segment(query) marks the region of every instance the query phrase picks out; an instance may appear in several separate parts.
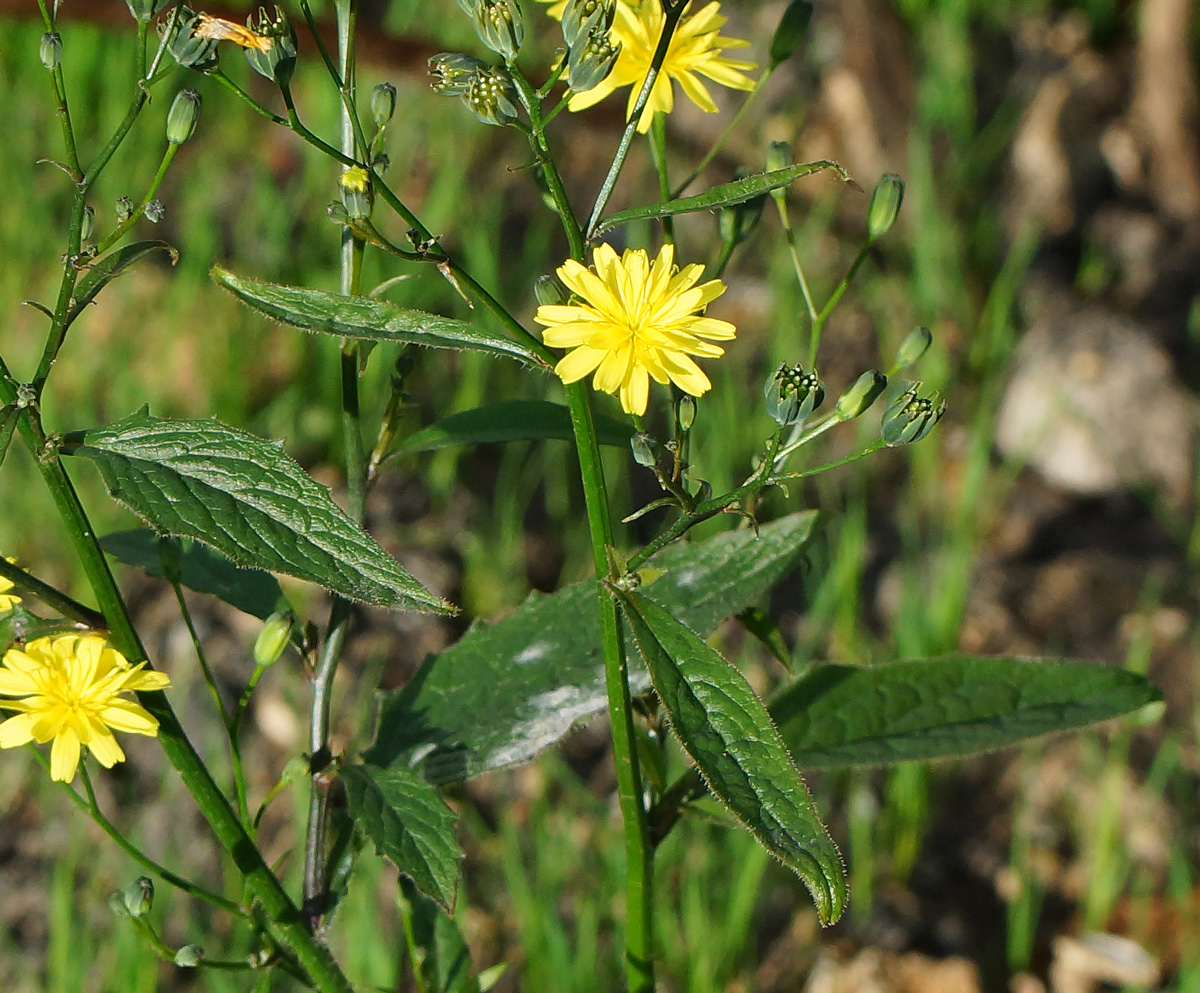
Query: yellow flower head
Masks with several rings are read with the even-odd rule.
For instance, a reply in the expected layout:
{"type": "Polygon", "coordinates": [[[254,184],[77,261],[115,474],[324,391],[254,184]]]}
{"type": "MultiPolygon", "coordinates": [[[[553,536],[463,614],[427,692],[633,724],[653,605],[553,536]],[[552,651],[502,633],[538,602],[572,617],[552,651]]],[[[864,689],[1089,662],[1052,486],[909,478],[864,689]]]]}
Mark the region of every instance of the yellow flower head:
{"type": "Polygon", "coordinates": [[[43,743],[52,740],[51,773],[55,781],[72,782],[77,769],[83,745],[108,769],[126,757],[111,730],[156,736],[159,722],[136,702],[121,697],[122,692],[160,690],[170,685],[168,675],[144,668],[145,662],[134,667],[99,634],[43,637],[7,651],[0,665],[0,697],[15,697],[20,699],[0,699],[0,707],[20,712],[0,724],[0,748],[11,748],[33,741],[43,743]]]}
{"type": "MultiPolygon", "coordinates": [[[[695,13],[683,18],[678,25],[638,126],[640,133],[648,131],[655,112],[669,113],[674,107],[673,81],[677,81],[685,94],[705,112],[716,112],[717,108],[700,76],[704,76],[724,86],[744,90],[753,89],[754,82],[742,73],[756,68],[755,63],[732,59],[721,54],[724,49],[747,47],[749,42],[718,35],[727,19],[720,15],[720,4],[714,0],[695,13]]],[[[623,86],[632,86],[627,106],[627,115],[631,115],[642,83],[650,67],[662,30],[665,18],[658,0],[642,0],[637,4],[618,3],[610,33],[612,41],[621,45],[620,53],[608,77],[592,89],[573,95],[568,106],[577,111],[593,105],[623,86]]]]}
{"type": "MultiPolygon", "coordinates": [[[[7,612],[22,601],[21,595],[19,595],[8,592],[14,589],[14,584],[10,581],[0,576],[0,613],[7,612]]],[[[15,563],[15,558],[9,557],[5,560],[11,564],[15,563]]]]}
{"type": "Polygon", "coordinates": [[[645,250],[626,250],[621,257],[606,243],[594,249],[591,269],[572,259],[556,270],[560,279],[580,300],[573,304],[540,306],[534,320],[546,328],[542,338],[548,346],[574,349],[560,360],[554,370],[565,383],[576,382],[595,370],[594,389],[619,395],[624,411],[641,415],[646,410],[650,377],[662,384],[670,380],[691,396],[702,396],[712,385],[690,356],[717,357],[725,350],[709,342],[734,339],[737,329],[730,323],[699,315],[706,306],[725,292],[726,286],[718,279],[696,285],[703,271],[703,265],[674,266],[674,246],[664,245],[652,263],[645,250]]]}
{"type": "Polygon", "coordinates": [[[369,186],[369,175],[363,167],[354,166],[345,170],[342,174],[339,181],[343,189],[351,192],[362,193],[366,192],[369,186]]]}

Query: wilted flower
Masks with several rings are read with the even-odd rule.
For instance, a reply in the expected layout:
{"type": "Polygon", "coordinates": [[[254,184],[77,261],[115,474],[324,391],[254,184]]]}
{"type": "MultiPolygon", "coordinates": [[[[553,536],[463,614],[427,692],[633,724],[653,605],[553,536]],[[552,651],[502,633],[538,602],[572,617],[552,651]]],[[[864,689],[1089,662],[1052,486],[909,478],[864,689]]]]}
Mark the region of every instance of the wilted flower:
{"type": "Polygon", "coordinates": [[[249,27],[228,20],[199,12],[197,22],[192,29],[192,37],[216,41],[230,40],[242,48],[255,49],[264,53],[270,51],[274,45],[272,39],[256,32],[249,27]]]}
{"type": "Polygon", "coordinates": [[[122,698],[123,692],[164,690],[170,683],[168,675],[145,668],[145,663],[133,666],[99,634],[40,637],[21,648],[9,648],[0,664],[0,697],[17,697],[0,701],[1,708],[20,712],[0,724],[0,748],[12,748],[34,740],[40,744],[52,740],[51,775],[55,781],[72,782],[84,745],[106,769],[126,758],[111,731],[116,730],[156,737],[159,722],[135,701],[122,698]]]}
{"type": "MultiPolygon", "coordinates": [[[[727,19],[720,15],[720,4],[714,0],[696,13],[685,17],[678,24],[638,126],[638,131],[647,132],[655,112],[669,113],[674,107],[673,82],[677,81],[685,94],[705,112],[714,112],[718,109],[700,76],[704,76],[722,85],[741,90],[751,90],[755,83],[743,73],[757,68],[754,63],[731,59],[722,54],[722,50],[749,46],[748,42],[718,35],[727,19]]],[[[634,5],[624,2],[617,5],[611,33],[613,42],[621,47],[614,68],[603,81],[591,89],[572,96],[569,106],[573,112],[590,107],[624,86],[632,86],[626,113],[631,114],[642,83],[650,67],[666,19],[658,0],[642,0],[634,5]]]]}
{"type": "Polygon", "coordinates": [[[599,391],[618,394],[624,411],[641,415],[647,408],[649,378],[661,383],[671,381],[688,394],[700,397],[712,384],[690,356],[718,357],[725,351],[710,341],[734,339],[737,329],[730,323],[699,315],[707,305],[724,293],[726,285],[715,279],[696,286],[704,267],[696,263],[677,270],[673,245],[664,245],[652,263],[644,249],[626,250],[621,257],[607,243],[594,249],[591,269],[572,259],[556,270],[559,278],[580,300],[569,305],[542,305],[534,319],[545,327],[543,341],[553,347],[574,349],[560,360],[554,370],[567,384],[577,381],[595,371],[593,385],[599,391]]]}

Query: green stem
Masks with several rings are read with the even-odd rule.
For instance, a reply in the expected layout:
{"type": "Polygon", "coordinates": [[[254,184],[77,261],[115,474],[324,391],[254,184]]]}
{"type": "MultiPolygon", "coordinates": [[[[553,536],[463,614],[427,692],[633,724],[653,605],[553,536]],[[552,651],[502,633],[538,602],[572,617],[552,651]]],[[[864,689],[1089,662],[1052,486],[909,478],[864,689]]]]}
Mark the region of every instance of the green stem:
{"type": "Polygon", "coordinates": [[[592,237],[614,189],[625,162],[640,120],[666,56],[676,27],[682,16],[686,3],[680,2],[672,5],[664,4],[665,18],[662,33],[636,100],[612,163],[599,192],[586,227],[586,236],[589,241],[592,237]]]}
{"type": "Polygon", "coordinates": [[[20,591],[34,596],[59,613],[90,629],[103,630],[106,625],[104,616],[21,569],[0,556],[0,577],[9,581],[20,591]]]}
{"type": "Polygon", "coordinates": [[[866,259],[873,241],[867,240],[860,248],[848,271],[839,283],[825,305],[813,321],[810,341],[809,368],[815,368],[817,353],[824,324],[841,299],[862,263],[866,259]]]}
{"type": "MultiPolygon", "coordinates": [[[[354,993],[332,956],[308,931],[300,913],[265,862],[185,734],[165,692],[139,692],[138,701],[158,720],[160,745],[220,842],[229,855],[268,919],[274,940],[291,952],[321,993],[354,993]]],[[[27,408],[20,419],[19,429],[37,464],[106,619],[115,647],[134,665],[148,660],[84,509],[58,456],[48,451],[43,431],[33,412],[27,408]]],[[[0,402],[12,402],[8,381],[0,376],[0,402]]]]}
{"type": "MultiPolygon", "coordinates": [[[[62,782],[58,784],[75,805],[86,812],[108,837],[140,867],[187,894],[244,919],[251,918],[236,902],[209,890],[182,877],[151,859],[136,846],[125,838],[100,810],[85,764],[81,763],[80,770],[87,795],[86,800],[78,794],[70,784],[62,782]]],[[[49,762],[36,747],[30,745],[31,750],[45,770],[49,773],[49,762]]]]}
{"type": "MultiPolygon", "coordinates": [[[[660,202],[666,203],[672,198],[669,175],[666,140],[665,115],[656,113],[652,122],[650,132],[650,146],[652,159],[659,181],[660,202]]],[[[662,219],[663,240],[665,244],[674,244],[674,217],[667,216],[662,219]]]]}
{"type": "Polygon", "coordinates": [[[814,368],[819,333],[814,331],[818,319],[818,315],[804,271],[796,241],[795,231],[791,223],[786,200],[786,190],[774,191],[772,195],[785,233],[790,256],[802,294],[810,321],[809,368],[814,368]]]}
{"type": "Polygon", "coordinates": [[[288,119],[271,111],[260,104],[242,88],[225,74],[220,68],[210,73],[210,77],[215,79],[235,96],[256,113],[278,125],[287,126],[291,125],[288,119]]]}
{"type": "Polygon", "coordinates": [[[668,199],[675,199],[680,197],[714,160],[738,126],[777,67],[777,65],[772,65],[756,80],[753,87],[720,136],[684,181],[673,191],[668,199]]]}
{"type": "Polygon", "coordinates": [[[154,198],[178,149],[179,145],[169,142],[163,156],[158,169],[140,203],[126,219],[120,223],[108,237],[95,248],[98,257],[111,248],[144,214],[147,206],[154,198]]]}

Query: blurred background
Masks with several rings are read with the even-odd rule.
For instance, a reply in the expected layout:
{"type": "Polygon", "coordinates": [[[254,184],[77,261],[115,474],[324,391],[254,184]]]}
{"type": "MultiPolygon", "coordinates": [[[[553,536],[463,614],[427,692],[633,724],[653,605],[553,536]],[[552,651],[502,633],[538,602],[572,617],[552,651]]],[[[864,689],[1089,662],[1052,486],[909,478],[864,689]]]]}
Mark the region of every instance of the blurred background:
{"type": "MultiPolygon", "coordinates": [[[[803,566],[769,604],[796,659],[874,664],[953,651],[1068,656],[1147,672],[1167,696],[1165,719],[1142,729],[1125,722],[970,760],[817,776],[811,785],[849,862],[853,905],[842,923],[822,933],[800,884],[711,808],[683,822],[658,857],[663,990],[693,993],[1080,993],[1101,988],[1200,991],[1195,664],[1197,641],[1196,386],[1200,376],[1200,166],[1196,66],[1200,29],[1194,0],[819,0],[804,48],[779,70],[695,190],[762,165],[770,141],[789,140],[796,160],[838,159],[867,191],[886,170],[908,181],[901,223],[873,252],[827,328],[818,367],[834,395],[865,369],[885,366],[910,327],[928,324],[935,343],[916,373],[948,396],[951,410],[929,440],[851,465],[762,506],[764,520],[806,506],[828,511],[803,566]]],[[[108,230],[118,196],[139,197],[157,166],[172,91],[192,85],[205,97],[198,132],[179,152],[161,193],[167,216],[137,233],[176,245],[179,265],[142,264],[112,284],[73,330],[46,397],[46,426],[61,432],[107,423],[148,404],[159,416],[212,416],[277,439],[336,494],[341,490],[337,343],[264,322],[209,283],[211,263],[276,282],[336,288],[338,229],[325,218],[337,170],[290,134],[255,116],[209,80],[182,72],[161,88],[97,189],[98,231],[108,230]]],[[[465,627],[588,572],[580,494],[565,442],[444,451],[391,464],[369,502],[368,527],[422,581],[465,607],[458,621],[364,611],[338,688],[337,747],[353,749],[369,741],[376,686],[395,687],[465,627]]],[[[478,967],[511,963],[496,989],[578,993],[619,989],[620,861],[606,726],[600,721],[530,766],[477,779],[452,793],[468,855],[458,914],[478,967]]],[[[562,262],[566,246],[526,170],[530,157],[519,132],[481,126],[458,101],[434,97],[424,75],[430,54],[480,47],[452,0],[363,2],[360,90],[387,79],[401,91],[387,146],[392,186],[478,278],[529,323],[535,278],[562,262]]],[[[139,872],[67,801],[24,750],[0,760],[0,989],[17,993],[250,988],[248,977],[162,965],[104,902],[139,872]]],[[[31,0],[0,0],[0,350],[17,375],[30,375],[42,348],[43,316],[20,302],[53,295],[69,203],[51,97],[37,49],[43,27],[31,0]]],[[[808,328],[777,215],[769,205],[753,240],[734,255],[715,314],[740,328],[700,407],[692,446],[697,475],[718,489],[740,479],[770,429],[757,397],[776,363],[803,359],[808,328]]],[[[137,741],[126,764],[97,779],[104,809],[154,857],[208,879],[231,876],[152,742],[137,741]]],[[[121,119],[132,93],[132,19],[117,0],[68,0],[62,7],[63,60],[77,134],[93,153],[121,119]]],[[[362,988],[405,989],[394,875],[363,859],[330,939],[362,988]]],[[[411,380],[408,431],[488,400],[562,395],[554,383],[475,356],[423,351],[411,380]]],[[[88,599],[27,453],[15,444],[0,473],[0,552],[88,599]]],[[[792,187],[791,212],[809,279],[821,299],[835,286],[864,237],[867,196],[821,174],[792,187]]],[[[123,578],[152,657],[172,674],[181,715],[220,775],[227,767],[188,637],[169,589],[131,572],[123,578]]],[[[271,669],[252,705],[246,743],[252,794],[260,798],[305,744],[307,682],[295,662],[271,669]]],[[[578,210],[589,209],[623,122],[624,94],[585,113],[560,115],[551,135],[578,210]]],[[[195,596],[193,614],[230,694],[245,684],[257,622],[195,596]]],[[[155,910],[171,943],[198,941],[220,959],[248,950],[230,921],[161,888],[155,910]]],[[[740,95],[716,93],[725,113],[706,116],[681,98],[668,123],[672,174],[684,176],[722,130],[740,95]]],[[[288,789],[270,810],[263,834],[267,857],[294,884],[304,796],[288,789]]],[[[336,136],[336,96],[303,34],[296,103],[313,131],[336,136]]],[[[784,3],[726,0],[727,34],[752,41],[744,56],[761,63],[784,3]]],[[[471,317],[437,273],[414,269],[385,295],[406,306],[471,317]]],[[[72,468],[100,532],[135,526],[86,467],[72,468]]],[[[764,690],[786,674],[732,624],[722,644],[764,690]]],[[[658,195],[645,145],[637,144],[613,204],[618,209],[658,195]]],[[[681,260],[708,261],[718,250],[715,218],[701,213],[678,224],[681,260]]],[[[617,505],[635,509],[655,495],[650,474],[610,453],[617,505]]],[[[539,4],[523,0],[531,28],[529,74],[539,80],[560,38],[539,4]]],[[[394,353],[378,348],[363,381],[369,419],[381,415],[394,353]]],[[[231,49],[221,64],[269,108],[279,97],[231,49]]],[[[813,462],[855,451],[876,428],[868,424],[831,436],[813,462]]],[[[313,589],[293,584],[288,593],[319,622],[327,609],[313,589]]],[[[368,253],[367,287],[404,271],[368,253]]],[[[206,6],[209,13],[243,20],[248,9],[206,6]]],[[[653,232],[631,228],[629,243],[648,244],[653,232]]]]}

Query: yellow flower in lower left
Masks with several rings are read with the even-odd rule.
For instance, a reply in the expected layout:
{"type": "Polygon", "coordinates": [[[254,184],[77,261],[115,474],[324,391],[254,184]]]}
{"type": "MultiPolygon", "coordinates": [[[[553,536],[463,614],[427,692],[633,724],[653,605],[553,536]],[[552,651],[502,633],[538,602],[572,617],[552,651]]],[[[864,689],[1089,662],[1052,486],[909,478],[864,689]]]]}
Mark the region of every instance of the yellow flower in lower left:
{"type": "Polygon", "coordinates": [[[157,736],[158,721],[135,701],[121,697],[125,692],[162,690],[170,684],[167,674],[145,669],[145,663],[133,666],[99,634],[42,637],[6,651],[0,666],[0,698],[0,708],[20,712],[0,724],[0,748],[12,748],[35,740],[39,744],[52,741],[51,774],[55,781],[71,782],[75,775],[83,746],[107,769],[126,758],[112,731],[157,736]]]}

